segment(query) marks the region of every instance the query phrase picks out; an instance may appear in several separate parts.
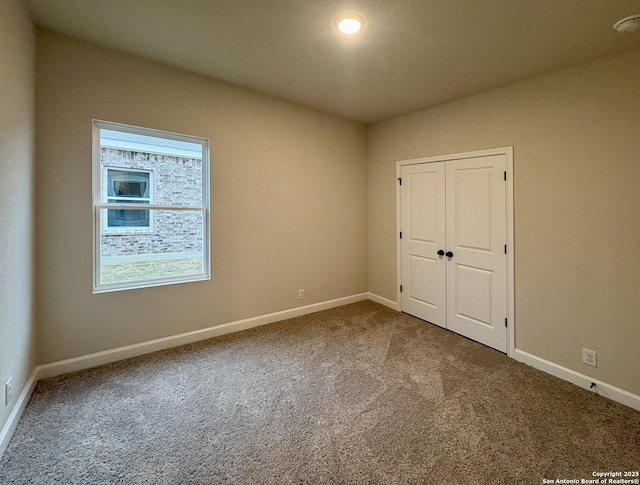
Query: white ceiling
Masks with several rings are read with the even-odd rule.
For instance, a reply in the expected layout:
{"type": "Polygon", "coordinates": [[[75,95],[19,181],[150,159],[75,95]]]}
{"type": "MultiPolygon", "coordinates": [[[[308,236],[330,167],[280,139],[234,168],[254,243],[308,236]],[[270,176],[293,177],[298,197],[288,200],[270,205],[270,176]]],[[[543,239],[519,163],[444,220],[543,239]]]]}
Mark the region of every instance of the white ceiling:
{"type": "Polygon", "coordinates": [[[640,11],[640,0],[202,0],[26,0],[36,24],[209,76],[308,107],[367,123],[407,113],[640,45],[640,31],[622,36],[612,29],[614,21],[640,11]],[[333,19],[349,11],[363,16],[366,28],[351,38],[337,32],[333,19]]]}

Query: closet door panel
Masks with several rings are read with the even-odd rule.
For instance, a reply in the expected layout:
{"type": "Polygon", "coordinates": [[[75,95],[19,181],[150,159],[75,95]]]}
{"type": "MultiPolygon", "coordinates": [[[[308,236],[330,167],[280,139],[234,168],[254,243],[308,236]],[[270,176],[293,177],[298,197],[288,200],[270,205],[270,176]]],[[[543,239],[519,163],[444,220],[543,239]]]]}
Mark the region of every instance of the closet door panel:
{"type": "Polygon", "coordinates": [[[505,252],[506,232],[505,198],[506,190],[504,179],[505,158],[502,154],[446,162],[446,228],[447,250],[453,254],[447,258],[447,328],[500,351],[506,352],[506,256],[505,252]]]}
{"type": "Polygon", "coordinates": [[[401,168],[402,184],[401,188],[402,236],[402,309],[406,312],[440,326],[445,326],[446,310],[445,260],[436,253],[445,246],[445,165],[441,163],[407,165],[401,168]]]}

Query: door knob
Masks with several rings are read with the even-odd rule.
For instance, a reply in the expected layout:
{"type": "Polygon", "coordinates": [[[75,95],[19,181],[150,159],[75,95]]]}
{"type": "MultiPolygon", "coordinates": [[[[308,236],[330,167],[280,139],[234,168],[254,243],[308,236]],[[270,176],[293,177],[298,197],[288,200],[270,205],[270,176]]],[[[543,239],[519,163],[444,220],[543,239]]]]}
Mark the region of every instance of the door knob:
{"type": "Polygon", "coordinates": [[[447,251],[446,254],[447,257],[451,258],[453,257],[453,253],[451,251],[447,251]]]}
{"type": "Polygon", "coordinates": [[[437,254],[440,256],[444,256],[445,253],[444,250],[441,249],[437,251],[437,254]]]}

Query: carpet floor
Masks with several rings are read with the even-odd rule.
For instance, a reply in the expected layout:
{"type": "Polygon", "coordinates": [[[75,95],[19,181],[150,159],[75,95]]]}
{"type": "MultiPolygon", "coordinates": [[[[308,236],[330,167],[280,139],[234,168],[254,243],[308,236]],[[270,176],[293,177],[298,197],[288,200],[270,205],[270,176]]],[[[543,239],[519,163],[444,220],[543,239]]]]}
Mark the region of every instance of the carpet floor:
{"type": "Polygon", "coordinates": [[[0,483],[26,484],[215,484],[219,483],[258,484],[317,483],[338,484],[540,484],[546,479],[593,479],[592,472],[636,470],[640,469],[640,412],[543,373],[460,336],[369,301],[366,301],[39,382],[0,464],[0,483]]]}

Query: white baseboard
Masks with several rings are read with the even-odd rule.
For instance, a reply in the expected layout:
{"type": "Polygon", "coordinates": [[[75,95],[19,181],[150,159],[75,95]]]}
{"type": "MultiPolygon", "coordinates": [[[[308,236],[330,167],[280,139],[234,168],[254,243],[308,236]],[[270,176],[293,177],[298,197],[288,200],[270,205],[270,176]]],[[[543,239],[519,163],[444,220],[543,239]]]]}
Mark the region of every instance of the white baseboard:
{"type": "Polygon", "coordinates": [[[227,323],[212,327],[117,348],[42,365],[37,367],[37,378],[42,379],[56,376],[113,362],[191,343],[287,319],[337,307],[367,299],[367,292],[354,295],[268,314],[227,323]]]}
{"type": "Polygon", "coordinates": [[[374,293],[368,292],[367,295],[369,299],[375,302],[383,305],[387,307],[396,311],[400,311],[400,305],[396,302],[380,296],[374,293]]]}
{"type": "Polygon", "coordinates": [[[592,383],[596,383],[597,394],[605,397],[640,411],[640,396],[577,372],[523,351],[519,349],[516,349],[513,356],[514,359],[531,366],[537,369],[574,384],[578,386],[589,390],[592,383]]]}
{"type": "Polygon", "coordinates": [[[9,444],[11,438],[22,415],[29,401],[38,379],[37,374],[37,367],[31,374],[18,398],[16,403],[11,413],[0,434],[0,459],[1,459],[9,444]]]}

